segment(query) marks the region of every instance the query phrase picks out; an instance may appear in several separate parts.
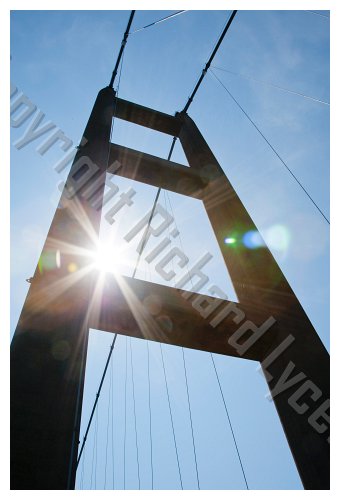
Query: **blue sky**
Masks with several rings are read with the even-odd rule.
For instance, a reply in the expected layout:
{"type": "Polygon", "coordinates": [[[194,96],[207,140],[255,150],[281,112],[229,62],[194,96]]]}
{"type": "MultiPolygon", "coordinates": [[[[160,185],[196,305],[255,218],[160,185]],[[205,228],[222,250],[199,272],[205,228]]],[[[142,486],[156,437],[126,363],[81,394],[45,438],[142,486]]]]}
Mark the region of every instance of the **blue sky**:
{"type": "MultiPolygon", "coordinates": [[[[274,154],[220,85],[208,73],[190,109],[191,114],[265,239],[325,345],[329,348],[329,227],[274,154]]],[[[98,91],[108,83],[129,14],[123,11],[16,11],[11,15],[11,81],[41,109],[77,145],[98,91]]],[[[238,14],[214,61],[216,66],[294,90],[329,102],[329,22],[325,18],[301,11],[243,11],[238,14]]],[[[132,35],[129,39],[124,61],[119,96],[171,114],[182,109],[228,17],[226,11],[190,11],[167,22],[132,35]]],[[[216,69],[216,73],[268,138],[329,219],[329,107],[216,69]]],[[[215,356],[250,488],[302,488],[273,404],[266,400],[267,387],[253,362],[215,356]]],[[[11,233],[12,249],[11,328],[13,333],[28,287],[25,279],[32,275],[57,204],[59,176],[52,166],[63,154],[56,144],[44,157],[35,151],[42,138],[20,150],[11,146],[11,233]]],[[[186,350],[198,463],[202,488],[237,489],[245,487],[208,354],[186,350]]],[[[205,269],[212,282],[219,285],[232,299],[236,298],[201,203],[172,194],[160,196],[165,207],[171,201],[185,251],[192,262],[209,250],[214,257],[205,269]]],[[[159,345],[150,343],[155,466],[155,488],[179,488],[178,475],[160,360],[159,345]]],[[[181,352],[179,348],[164,346],[164,352],[185,489],[196,487],[181,352]]],[[[134,373],[142,488],[150,487],[148,416],[145,397],[146,343],[132,339],[134,373]]],[[[123,455],[122,430],[124,423],[125,339],[119,336],[113,358],[115,435],[114,440],[116,488],[123,487],[122,459],[123,455]]],[[[114,125],[112,141],[166,158],[171,142],[171,137],[117,121],[114,125]]],[[[86,423],[112,336],[101,332],[92,332],[89,351],[83,414],[86,423]]],[[[137,192],[135,204],[122,215],[115,227],[102,223],[102,238],[121,242],[126,226],[139,219],[151,206],[155,188],[123,180],[118,185],[124,189],[132,185],[137,192]]],[[[131,368],[127,366],[127,415],[126,488],[137,488],[136,456],[132,405],[131,368]]],[[[96,486],[103,489],[104,477],[106,426],[109,384],[108,377],[98,412],[98,449],[96,486]]],[[[133,25],[136,29],[171,12],[167,11],[137,11],[133,25]]],[[[83,488],[90,487],[94,433],[93,427],[85,456],[83,488]]],[[[137,277],[162,282],[153,270],[142,264],[137,277]]],[[[29,120],[23,126],[12,130],[11,144],[22,136],[29,120]]],[[[136,244],[125,249],[131,262],[136,262],[136,244]]],[[[186,163],[181,149],[177,145],[173,160],[186,163]]],[[[112,470],[110,446],[107,470],[112,470]]],[[[131,275],[133,263],[123,271],[131,275]]]]}

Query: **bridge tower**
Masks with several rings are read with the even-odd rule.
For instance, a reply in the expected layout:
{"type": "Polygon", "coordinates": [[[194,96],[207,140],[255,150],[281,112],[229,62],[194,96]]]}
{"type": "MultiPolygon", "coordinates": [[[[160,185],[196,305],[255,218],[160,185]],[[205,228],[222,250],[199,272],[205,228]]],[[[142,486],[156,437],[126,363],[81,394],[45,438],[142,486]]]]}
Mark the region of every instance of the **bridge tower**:
{"type": "Polygon", "coordinates": [[[252,250],[224,244],[225,237],[236,229],[242,232],[258,230],[192,119],[184,111],[173,116],[118,98],[112,88],[106,87],[99,92],[45,242],[42,253],[26,298],[11,346],[11,489],[74,489],[89,328],[92,328],[232,356],[259,361],[265,374],[285,433],[305,489],[329,489],[328,405],[329,401],[329,356],[303,309],[268,248],[262,247],[252,250]],[[99,232],[101,208],[94,207],[84,194],[89,188],[95,190],[97,197],[103,198],[106,173],[111,171],[119,175],[202,200],[233,283],[238,299],[236,303],[151,283],[127,277],[106,276],[97,299],[98,273],[91,268],[91,257],[99,232]],[[111,122],[114,116],[179,138],[189,163],[189,168],[182,165],[110,143],[111,122]],[[153,293],[160,297],[164,314],[172,318],[173,328],[170,333],[151,316],[143,305],[143,300],[153,293]],[[133,296],[138,312],[131,304],[128,296],[133,296]],[[113,166],[117,159],[122,167],[115,171],[113,166]],[[78,254],[71,251],[79,247],[85,250],[78,254]]]}

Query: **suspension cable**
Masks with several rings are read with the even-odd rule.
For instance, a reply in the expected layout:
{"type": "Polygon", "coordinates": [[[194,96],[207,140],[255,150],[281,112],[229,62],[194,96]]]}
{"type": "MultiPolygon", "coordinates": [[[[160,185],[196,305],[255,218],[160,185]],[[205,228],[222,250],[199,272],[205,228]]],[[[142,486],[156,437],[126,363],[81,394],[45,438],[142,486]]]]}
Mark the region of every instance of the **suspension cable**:
{"type": "Polygon", "coordinates": [[[130,34],[131,35],[158,24],[173,18],[177,16],[186,12],[188,11],[186,10],[180,10],[173,13],[158,20],[144,26],[128,34],[130,34]]]}
{"type": "Polygon", "coordinates": [[[112,489],[114,489],[115,485],[115,480],[114,467],[115,463],[114,456],[114,402],[113,395],[114,397],[113,374],[113,362],[111,361],[110,371],[111,385],[111,406],[112,404],[111,413],[111,427],[112,431],[111,436],[112,459],[112,489]]]}
{"type": "Polygon", "coordinates": [[[82,461],[81,473],[80,488],[82,491],[84,488],[84,471],[85,463],[86,449],[85,449],[83,454],[82,461]]]}
{"type": "Polygon", "coordinates": [[[98,456],[98,438],[99,418],[99,406],[98,404],[96,412],[95,429],[95,465],[94,484],[94,489],[96,489],[97,485],[97,476],[98,456]]]}
{"type": "Polygon", "coordinates": [[[123,477],[124,491],[126,488],[126,447],[127,415],[127,337],[125,337],[125,373],[124,394],[124,431],[123,452],[123,464],[124,472],[123,477]]]}
{"type": "Polygon", "coordinates": [[[210,68],[210,71],[215,78],[226,91],[235,103],[262,137],[277,157],[284,166],[295,180],[325,220],[329,225],[330,223],[328,219],[304,187],[277,151],[261,131],[245,110],[239,103],[229,90],[212,70],[210,68]]]}
{"type": "Polygon", "coordinates": [[[94,488],[96,488],[96,483],[97,455],[98,435],[98,406],[96,410],[95,423],[94,440],[93,444],[92,457],[91,474],[90,489],[92,489],[93,479],[93,472],[94,474],[94,488]]]}
{"type": "MultiPolygon", "coordinates": [[[[142,243],[140,251],[138,254],[138,256],[134,271],[132,275],[132,278],[134,278],[136,274],[139,265],[140,259],[147,242],[147,237],[154,214],[159,197],[161,192],[161,188],[158,188],[157,191],[155,198],[147,225],[142,238],[142,243]]],[[[173,151],[177,138],[178,137],[174,137],[171,145],[167,160],[170,160],[172,155],[173,151]]]]}
{"type": "Polygon", "coordinates": [[[135,436],[135,442],[136,448],[137,464],[138,482],[139,488],[138,487],[139,491],[141,486],[140,475],[139,452],[138,443],[137,428],[136,407],[135,397],[134,376],[133,364],[132,353],[132,345],[131,336],[129,340],[130,354],[131,373],[132,381],[132,385],[133,407],[134,418],[135,436]]]}
{"type": "Polygon", "coordinates": [[[146,340],[147,344],[147,365],[148,387],[148,393],[149,415],[149,426],[150,448],[150,454],[151,476],[151,488],[153,491],[154,487],[154,480],[153,459],[153,451],[152,430],[152,426],[151,405],[151,391],[150,370],[150,361],[149,344],[149,340],[146,340]]]}
{"type": "MultiPolygon", "coordinates": [[[[195,96],[218,50],[238,10],[234,10],[230,16],[209,58],[196,85],[185,106],[182,111],[186,113],[195,96]]],[[[149,232],[151,223],[161,191],[161,188],[158,188],[156,194],[152,209],[150,215],[149,220],[143,235],[141,249],[138,255],[137,261],[132,277],[134,278],[136,274],[140,260],[141,256],[146,245],[148,232],[149,232]]],[[[177,137],[173,137],[172,143],[170,149],[167,160],[170,160],[173,152],[177,137]]]]}
{"type": "MultiPolygon", "coordinates": [[[[105,457],[104,478],[104,490],[106,489],[107,471],[108,454],[109,436],[110,411],[111,407],[111,400],[112,376],[110,376],[109,383],[109,393],[107,409],[107,421],[106,438],[105,453],[105,457]]],[[[110,372],[112,372],[112,359],[111,357],[110,372]]]]}
{"type": "Polygon", "coordinates": [[[111,79],[109,85],[110,88],[113,88],[113,85],[117,74],[120,61],[124,52],[127,41],[129,34],[129,32],[135,12],[135,10],[132,10],[130,14],[130,15],[126,29],[122,40],[120,49],[115,66],[112,73],[111,79]]]}
{"type": "Polygon", "coordinates": [[[219,38],[217,43],[212,52],[210,57],[205,66],[192,93],[188,99],[187,103],[183,109],[183,112],[187,112],[188,109],[192,102],[194,97],[198,90],[217,52],[226,34],[229,29],[232,22],[238,10],[233,10],[233,11],[226,25],[219,38]]]}
{"type": "MultiPolygon", "coordinates": [[[[79,443],[79,440],[76,444],[76,428],[80,434],[80,429],[81,413],[80,409],[81,405],[81,383],[79,381],[77,391],[76,408],[74,422],[74,426],[72,438],[71,451],[69,465],[68,478],[67,485],[67,489],[70,489],[71,481],[71,477],[73,465],[73,461],[75,456],[76,451],[76,447],[79,443]]],[[[83,350],[81,358],[80,370],[80,374],[83,374],[84,377],[84,369],[86,361],[86,341],[83,345],[83,350]]],[[[77,472],[78,463],[76,463],[76,470],[77,472]]]]}
{"type": "Polygon", "coordinates": [[[115,344],[117,338],[117,334],[115,334],[114,337],[112,344],[111,344],[107,360],[106,361],[104,369],[99,386],[95,399],[86,430],[83,440],[80,452],[78,456],[76,467],[77,468],[79,464],[84,448],[94,415],[100,395],[103,384],[107,370],[112,354],[115,344]]]}
{"type": "MultiPolygon", "coordinates": [[[[189,393],[189,389],[185,356],[185,352],[182,346],[182,353],[183,363],[185,378],[186,391],[190,422],[191,432],[193,447],[195,467],[196,474],[197,484],[198,489],[200,490],[200,485],[198,469],[196,449],[195,442],[192,417],[190,397],[189,393]]],[[[164,191],[164,197],[165,209],[168,210],[167,198],[169,203],[169,210],[171,210],[172,216],[174,220],[175,226],[179,236],[181,249],[185,254],[184,249],[180,235],[177,225],[174,213],[171,203],[169,193],[166,191],[164,191]]],[[[191,275],[187,265],[186,264],[192,287],[193,285],[191,275]]],[[[174,263],[172,258],[172,268],[174,275],[174,263]]],[[[170,239],[170,230],[168,227],[168,238],[170,239]]],[[[170,251],[172,246],[171,240],[170,240],[170,251]]],[[[175,287],[175,277],[173,283],[175,287]]]]}
{"type": "MultiPolygon", "coordinates": [[[[121,45],[116,64],[111,77],[109,87],[113,88],[114,83],[127,41],[128,35],[132,34],[167,20],[187,11],[180,11],[145,26],[133,32],[129,32],[135,12],[131,11],[130,17],[128,23],[121,45]]],[[[235,9],[231,15],[208,61],[205,66],[199,79],[182,112],[187,112],[206,74],[217,51],[237,12],[235,9]]],[[[77,468],[84,449],[86,440],[97,405],[109,362],[111,358],[117,335],[115,334],[109,353],[96,397],[77,462],[77,468]]],[[[211,71],[215,77],[221,84],[263,137],[274,152],[289,171],[328,223],[328,220],[289,168],[247,114],[214,73],[211,71]]],[[[173,420],[162,348],[160,343],[161,354],[171,421],[180,480],[182,489],[183,489],[182,479],[173,420]]],[[[249,489],[234,433],[214,360],[211,353],[211,356],[220,390],[230,427],[247,489],[249,489]]],[[[146,239],[159,197],[162,188],[158,188],[155,199],[146,230],[143,236],[143,241],[134,272],[133,277],[135,276],[142,253],[146,245],[146,239]]],[[[190,405],[189,394],[187,393],[188,397],[190,418],[195,458],[197,480],[199,485],[198,471],[190,405]]],[[[177,138],[174,136],[167,160],[170,160],[177,138]]],[[[125,488],[125,449],[126,427],[126,420],[125,423],[124,452],[124,490],[125,488]]],[[[136,413],[135,415],[136,444],[137,448],[138,476],[139,478],[139,466],[136,423],[136,413]]],[[[150,393],[150,384],[149,387],[150,425],[150,437],[151,435],[151,416],[150,393]]],[[[153,486],[152,441],[151,443],[152,488],[153,486]]],[[[187,377],[183,349],[183,358],[185,370],[187,392],[188,391],[187,377]]],[[[125,420],[126,418],[126,394],[125,396],[125,420]]],[[[132,351],[130,350],[131,360],[131,368],[132,366],[132,351]]],[[[96,432],[98,424],[96,419],[96,432]]],[[[98,419],[98,411],[95,418],[98,419]]],[[[131,338],[130,340],[130,349],[131,349],[131,338]]],[[[91,484],[92,482],[92,473],[91,475],[91,484]]]]}
{"type": "MultiPolygon", "coordinates": [[[[166,192],[168,200],[171,214],[174,220],[175,227],[178,233],[179,240],[180,244],[180,247],[183,253],[186,254],[185,250],[184,252],[184,247],[179,229],[178,228],[174,212],[171,201],[170,194],[166,192]]],[[[192,276],[187,262],[185,265],[187,272],[188,275],[190,279],[190,282],[193,290],[194,284],[193,286],[192,276]]],[[[172,262],[173,264],[173,260],[172,258],[172,262]]],[[[175,286],[175,281],[174,284],[175,286]]]]}
{"type": "MultiPolygon", "coordinates": [[[[115,345],[117,334],[115,334],[106,362],[100,383],[93,406],[89,421],[86,430],[80,452],[77,461],[76,466],[76,470],[77,470],[79,463],[86,441],[91,425],[94,413],[100,394],[103,383],[104,382],[107,370],[112,354],[115,345]]],[[[119,78],[116,93],[117,97],[118,96],[123,66],[124,54],[122,53],[120,69],[119,78]]],[[[109,149],[107,161],[108,166],[111,144],[111,140],[114,124],[114,116],[111,124],[110,137],[109,149]]],[[[116,106],[117,101],[116,99],[115,106],[116,106]]]]}
{"type": "Polygon", "coordinates": [[[305,12],[319,16],[320,16],[329,20],[330,18],[330,17],[324,14],[317,12],[309,10],[305,10],[305,12]]]}
{"type": "Polygon", "coordinates": [[[170,399],[168,385],[167,377],[165,367],[162,345],[163,344],[159,343],[161,355],[162,364],[165,382],[166,388],[167,397],[169,410],[171,423],[173,437],[176,455],[178,469],[181,487],[183,491],[183,487],[181,471],[178,452],[177,444],[174,426],[173,418],[170,399]]]}
{"type": "Polygon", "coordinates": [[[216,367],[213,355],[214,354],[210,353],[211,358],[216,376],[221,395],[223,403],[227,417],[230,427],[234,443],[238,457],[242,472],[243,476],[246,486],[247,490],[249,490],[249,488],[244,469],[237,443],[233,428],[229,414],[229,413],[223,392],[219,376],[216,367]]]}
{"type": "Polygon", "coordinates": [[[191,407],[189,393],[187,374],[187,373],[184,348],[182,346],[182,353],[184,369],[185,377],[186,389],[190,420],[191,430],[192,439],[194,454],[195,464],[197,483],[198,488],[200,491],[200,483],[199,479],[198,468],[196,450],[193,426],[191,407]]]}
{"type": "Polygon", "coordinates": [[[277,89],[283,91],[311,100],[315,102],[330,106],[330,103],[314,97],[306,95],[300,92],[295,91],[269,82],[266,82],[250,76],[240,73],[234,72],[230,70],[216,66],[212,66],[212,68],[231,74],[237,76],[244,78],[248,80],[263,84],[264,85],[272,87],[277,89]]]}

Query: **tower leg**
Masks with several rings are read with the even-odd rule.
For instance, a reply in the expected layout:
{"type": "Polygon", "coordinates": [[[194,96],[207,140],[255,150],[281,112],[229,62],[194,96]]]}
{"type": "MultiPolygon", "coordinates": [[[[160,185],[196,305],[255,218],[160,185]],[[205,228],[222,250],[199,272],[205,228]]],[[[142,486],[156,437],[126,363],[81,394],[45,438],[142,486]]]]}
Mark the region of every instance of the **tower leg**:
{"type": "Polygon", "coordinates": [[[329,421],[328,409],[329,397],[329,355],[274,258],[266,246],[251,250],[242,245],[226,245],[224,241],[227,236],[235,236],[238,241],[242,241],[242,236],[249,231],[258,231],[255,225],[195,124],[187,114],[181,113],[177,115],[183,122],[179,137],[190,165],[208,184],[203,197],[203,202],[226,264],[242,309],[242,305],[255,307],[265,317],[273,316],[277,321],[263,341],[267,343],[264,351],[266,355],[260,360],[264,369],[272,358],[268,369],[268,383],[272,395],[281,386],[281,391],[273,398],[294,459],[305,489],[329,489],[330,479],[329,421]],[[289,335],[294,339],[286,349],[280,352],[280,345],[288,340],[289,335]],[[280,353],[277,357],[267,358],[276,348],[280,353]]]}
{"type": "Polygon", "coordinates": [[[74,489],[81,409],[88,338],[88,320],[95,283],[91,271],[91,250],[95,251],[101,213],[82,194],[84,188],[88,187],[88,182],[82,184],[82,190],[71,192],[71,187],[92,169],[93,175],[89,182],[97,182],[96,198],[103,195],[108,156],[111,125],[115,95],[113,89],[105,88],[99,92],[84,133],[83,144],[74,161],[56,213],[53,220],[11,344],[11,489],[74,489]]]}

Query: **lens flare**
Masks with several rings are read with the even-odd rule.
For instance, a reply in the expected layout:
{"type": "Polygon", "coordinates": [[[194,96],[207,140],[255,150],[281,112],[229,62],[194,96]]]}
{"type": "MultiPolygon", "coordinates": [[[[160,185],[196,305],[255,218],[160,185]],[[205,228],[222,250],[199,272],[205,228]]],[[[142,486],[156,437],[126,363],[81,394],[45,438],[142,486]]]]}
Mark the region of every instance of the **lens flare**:
{"type": "Polygon", "coordinates": [[[237,240],[233,237],[227,237],[224,239],[224,243],[228,245],[234,244],[236,241],[237,240]]]}
{"type": "Polygon", "coordinates": [[[265,244],[259,232],[255,230],[250,230],[244,234],[242,239],[244,246],[250,249],[256,249],[265,246],[265,244]]]}
{"type": "Polygon", "coordinates": [[[289,246],[291,237],[289,230],[285,226],[281,225],[274,225],[268,229],[265,233],[266,240],[269,247],[274,250],[281,252],[286,252],[289,246]]]}
{"type": "Polygon", "coordinates": [[[70,262],[67,267],[69,273],[75,273],[78,269],[78,267],[76,263],[72,262],[70,262]]]}
{"type": "Polygon", "coordinates": [[[61,259],[59,250],[55,251],[51,251],[43,251],[39,259],[38,264],[38,268],[41,274],[46,271],[50,271],[55,269],[60,268],[60,261],[61,259]]]}

